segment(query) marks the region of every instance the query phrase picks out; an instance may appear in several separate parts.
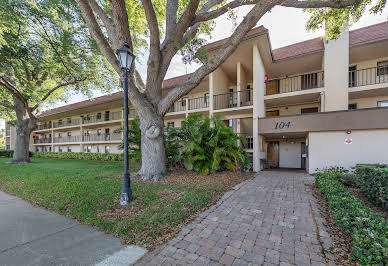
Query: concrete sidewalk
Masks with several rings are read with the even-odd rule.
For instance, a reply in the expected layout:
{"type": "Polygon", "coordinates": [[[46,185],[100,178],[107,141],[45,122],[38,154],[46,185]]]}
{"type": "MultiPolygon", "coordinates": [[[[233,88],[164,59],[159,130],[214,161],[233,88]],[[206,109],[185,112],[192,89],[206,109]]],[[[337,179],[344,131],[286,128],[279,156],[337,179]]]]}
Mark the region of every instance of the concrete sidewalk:
{"type": "Polygon", "coordinates": [[[0,265],[73,265],[129,265],[137,260],[146,253],[145,249],[139,247],[123,245],[119,239],[96,230],[90,227],[80,224],[74,220],[46,210],[35,207],[29,203],[0,191],[0,265]]]}

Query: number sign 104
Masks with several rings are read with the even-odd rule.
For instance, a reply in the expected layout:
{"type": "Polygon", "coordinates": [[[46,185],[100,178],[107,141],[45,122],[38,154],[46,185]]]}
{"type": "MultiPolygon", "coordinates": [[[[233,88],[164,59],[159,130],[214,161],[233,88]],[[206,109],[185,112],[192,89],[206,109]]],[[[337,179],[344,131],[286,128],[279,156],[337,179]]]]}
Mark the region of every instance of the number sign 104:
{"type": "Polygon", "coordinates": [[[289,121],[287,122],[276,122],[275,129],[277,129],[290,128],[291,124],[291,122],[289,121]]]}

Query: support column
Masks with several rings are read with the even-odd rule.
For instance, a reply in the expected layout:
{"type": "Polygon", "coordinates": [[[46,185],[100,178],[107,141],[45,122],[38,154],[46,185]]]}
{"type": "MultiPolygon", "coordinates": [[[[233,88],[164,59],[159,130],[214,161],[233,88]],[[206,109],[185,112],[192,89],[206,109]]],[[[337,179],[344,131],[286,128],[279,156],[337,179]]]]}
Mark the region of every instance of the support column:
{"type": "Polygon", "coordinates": [[[348,110],[348,88],[349,54],[349,32],[344,28],[340,37],[336,40],[330,40],[325,42],[324,59],[324,86],[325,90],[324,101],[324,112],[344,110],[348,110]]]}
{"type": "Polygon", "coordinates": [[[259,129],[258,131],[259,122],[259,118],[265,117],[265,106],[264,101],[265,89],[265,85],[264,81],[265,71],[264,67],[259,51],[258,46],[254,44],[253,49],[253,171],[257,172],[261,170],[260,159],[265,158],[265,151],[263,143],[263,137],[259,135],[259,129]]]}

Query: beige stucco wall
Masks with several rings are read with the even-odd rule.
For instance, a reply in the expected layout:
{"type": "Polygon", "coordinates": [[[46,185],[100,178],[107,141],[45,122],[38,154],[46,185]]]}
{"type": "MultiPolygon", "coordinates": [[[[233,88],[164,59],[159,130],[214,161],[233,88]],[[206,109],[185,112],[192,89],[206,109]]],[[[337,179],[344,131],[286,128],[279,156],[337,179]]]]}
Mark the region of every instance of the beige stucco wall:
{"type": "Polygon", "coordinates": [[[301,109],[308,108],[318,107],[318,112],[320,112],[320,103],[313,103],[309,104],[304,104],[298,105],[284,106],[276,108],[269,108],[265,111],[270,111],[279,110],[279,115],[281,116],[288,115],[292,115],[301,114],[301,109]]]}
{"type": "Polygon", "coordinates": [[[388,101],[388,96],[380,96],[376,97],[371,97],[365,98],[351,99],[350,98],[349,103],[357,103],[357,109],[368,108],[377,107],[377,103],[380,101],[388,101]]]}
{"type": "Polygon", "coordinates": [[[209,86],[213,91],[213,95],[228,93],[229,87],[229,79],[228,77],[221,67],[220,67],[215,70],[215,71],[211,73],[211,75],[209,79],[209,86]]]}
{"type": "Polygon", "coordinates": [[[366,61],[356,62],[355,64],[351,64],[351,66],[357,65],[356,66],[356,68],[357,70],[370,68],[375,67],[377,67],[377,62],[384,61],[388,60],[388,57],[384,57],[382,58],[377,59],[379,60],[374,60],[376,59],[366,61]]]}
{"type": "Polygon", "coordinates": [[[314,173],[316,169],[323,169],[335,166],[341,166],[347,168],[353,167],[358,163],[388,163],[388,158],[387,154],[388,146],[388,129],[383,129],[381,130],[355,130],[348,134],[344,131],[324,132],[315,132],[309,133],[309,173],[314,173]],[[352,144],[346,144],[345,139],[350,137],[353,141],[352,144]]]}
{"type": "Polygon", "coordinates": [[[324,96],[324,110],[325,112],[329,111],[348,110],[348,78],[349,56],[349,32],[345,30],[337,40],[332,40],[325,42],[324,61],[324,81],[325,85],[324,96]]]}

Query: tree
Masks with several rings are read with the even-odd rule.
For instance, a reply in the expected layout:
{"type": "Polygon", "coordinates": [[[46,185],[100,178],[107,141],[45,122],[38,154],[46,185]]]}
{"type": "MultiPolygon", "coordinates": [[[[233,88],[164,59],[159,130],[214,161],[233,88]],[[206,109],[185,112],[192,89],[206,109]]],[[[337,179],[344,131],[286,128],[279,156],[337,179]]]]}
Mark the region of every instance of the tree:
{"type": "Polygon", "coordinates": [[[29,145],[31,132],[36,128],[37,116],[42,103],[48,103],[60,99],[65,99],[71,89],[82,92],[87,93],[93,84],[97,84],[101,88],[109,88],[115,83],[105,84],[110,81],[111,67],[100,54],[95,43],[88,34],[82,19],[78,12],[79,10],[75,2],[71,1],[34,0],[30,1],[12,0],[14,1],[0,0],[0,116],[16,120],[16,129],[17,135],[12,163],[22,163],[29,162],[29,145]]]}
{"type": "MultiPolygon", "coordinates": [[[[339,29],[347,22],[358,19],[370,2],[366,0],[234,0],[227,1],[221,0],[173,0],[161,1],[141,0],[141,6],[138,1],[130,0],[77,0],[91,35],[97,43],[100,50],[118,74],[122,73],[114,51],[123,43],[127,42],[132,49],[136,46],[135,40],[148,37],[149,53],[147,68],[147,76],[144,84],[134,65],[129,74],[129,93],[131,101],[139,116],[142,139],[141,149],[142,153],[142,167],[140,173],[144,179],[159,179],[166,170],[163,136],[163,118],[171,105],[198,85],[205,76],[212,72],[232,54],[247,32],[255,26],[262,16],[276,6],[309,9],[317,9],[312,11],[312,17],[308,24],[310,28],[322,27],[327,20],[327,32],[330,37],[338,37],[339,29]],[[191,45],[197,43],[201,32],[211,32],[210,24],[212,20],[243,6],[251,6],[250,10],[236,28],[231,36],[215,54],[200,67],[184,82],[162,97],[162,84],[169,66],[174,55],[191,45]],[[146,31],[138,30],[140,25],[145,25],[146,31]],[[137,14],[132,13],[136,8],[137,14]]],[[[374,12],[381,11],[385,4],[385,0],[380,0],[374,8],[374,12]]]]}

